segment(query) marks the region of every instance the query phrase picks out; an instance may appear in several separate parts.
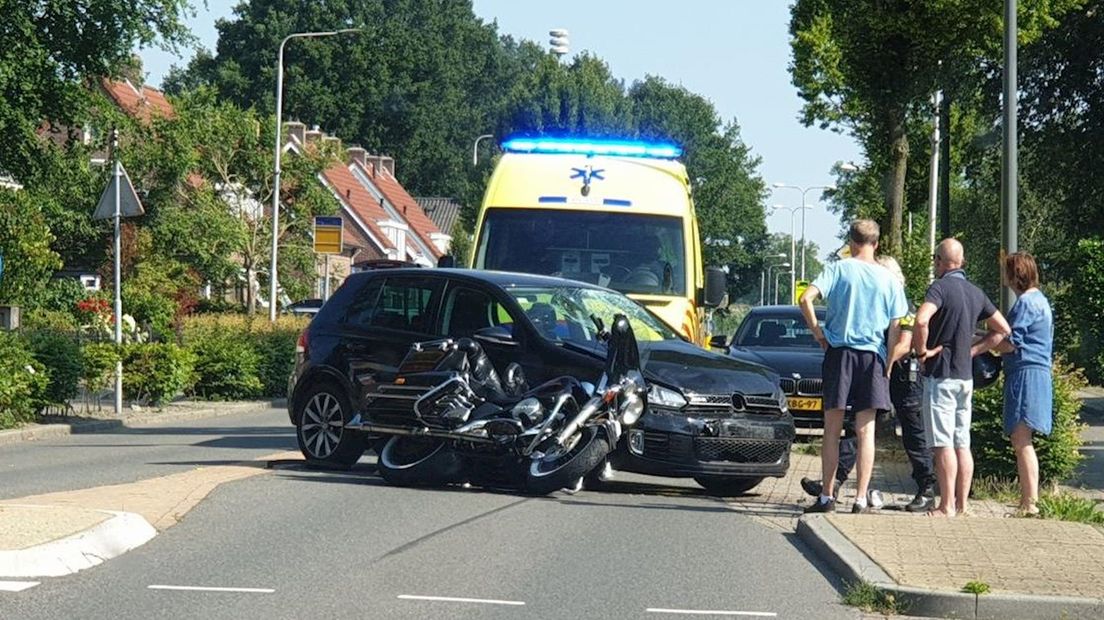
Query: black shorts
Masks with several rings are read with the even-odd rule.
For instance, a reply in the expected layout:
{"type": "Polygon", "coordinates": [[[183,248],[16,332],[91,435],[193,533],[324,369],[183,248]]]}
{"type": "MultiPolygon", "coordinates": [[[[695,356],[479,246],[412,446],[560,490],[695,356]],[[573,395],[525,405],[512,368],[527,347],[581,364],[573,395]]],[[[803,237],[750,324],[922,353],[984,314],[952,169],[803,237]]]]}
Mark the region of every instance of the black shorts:
{"type": "Polygon", "coordinates": [[[870,409],[890,410],[891,406],[889,387],[884,360],[873,352],[848,348],[828,347],[822,365],[824,410],[851,408],[855,412],[870,409]]]}

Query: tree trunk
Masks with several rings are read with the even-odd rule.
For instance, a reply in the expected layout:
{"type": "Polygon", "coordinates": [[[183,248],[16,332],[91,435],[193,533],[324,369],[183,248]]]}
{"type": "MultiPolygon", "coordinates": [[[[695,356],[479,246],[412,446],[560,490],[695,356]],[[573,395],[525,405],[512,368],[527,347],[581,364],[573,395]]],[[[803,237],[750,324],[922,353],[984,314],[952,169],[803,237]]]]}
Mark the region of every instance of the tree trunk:
{"type": "Polygon", "coordinates": [[[256,303],[257,303],[254,286],[255,275],[252,262],[247,260],[245,263],[246,279],[246,300],[247,314],[252,315],[256,313],[256,303]]]}
{"type": "Polygon", "coordinates": [[[891,112],[887,123],[890,152],[889,183],[886,188],[886,228],[881,236],[881,246],[886,253],[893,256],[899,255],[902,247],[902,233],[905,185],[909,152],[909,145],[905,122],[905,113],[891,112]]]}

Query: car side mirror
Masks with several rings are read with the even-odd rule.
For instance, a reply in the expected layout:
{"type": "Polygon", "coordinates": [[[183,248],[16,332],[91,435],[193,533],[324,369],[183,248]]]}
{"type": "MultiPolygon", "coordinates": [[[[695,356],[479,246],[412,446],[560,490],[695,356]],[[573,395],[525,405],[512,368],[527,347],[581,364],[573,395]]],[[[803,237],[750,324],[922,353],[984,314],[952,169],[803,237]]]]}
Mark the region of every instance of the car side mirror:
{"type": "Polygon", "coordinates": [[[703,305],[708,308],[718,308],[727,305],[726,301],[727,293],[727,275],[724,270],[718,267],[707,267],[705,274],[705,287],[703,305]]]}
{"type": "Polygon", "coordinates": [[[473,337],[483,342],[499,345],[512,346],[517,346],[519,343],[514,339],[510,330],[502,325],[497,326],[485,327],[474,332],[473,337]]]}
{"type": "Polygon", "coordinates": [[[728,349],[728,344],[726,336],[722,335],[716,335],[712,336],[709,342],[709,347],[717,349],[728,349]]]}
{"type": "Polygon", "coordinates": [[[445,254],[440,257],[437,262],[437,268],[454,268],[456,265],[456,261],[455,257],[449,254],[445,254]]]}

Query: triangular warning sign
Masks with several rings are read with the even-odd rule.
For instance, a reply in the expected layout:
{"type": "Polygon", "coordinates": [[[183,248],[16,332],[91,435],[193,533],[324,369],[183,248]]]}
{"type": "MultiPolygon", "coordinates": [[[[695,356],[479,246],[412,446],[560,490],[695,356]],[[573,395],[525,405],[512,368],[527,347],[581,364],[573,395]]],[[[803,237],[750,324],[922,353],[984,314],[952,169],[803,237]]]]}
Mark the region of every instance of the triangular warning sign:
{"type": "Polygon", "coordinates": [[[93,220],[110,219],[115,216],[115,203],[116,179],[121,180],[122,189],[119,206],[121,217],[133,217],[143,215],[144,210],[127,173],[120,162],[118,165],[121,172],[119,176],[114,175],[102,194],[93,216],[93,220]]]}

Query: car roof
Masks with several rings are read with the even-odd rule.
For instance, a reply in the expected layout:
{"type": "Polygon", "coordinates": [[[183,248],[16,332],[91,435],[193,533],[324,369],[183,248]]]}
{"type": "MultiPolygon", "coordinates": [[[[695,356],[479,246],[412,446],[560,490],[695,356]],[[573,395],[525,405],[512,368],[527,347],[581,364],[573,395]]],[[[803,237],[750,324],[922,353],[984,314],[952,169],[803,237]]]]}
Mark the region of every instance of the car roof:
{"type": "Polygon", "coordinates": [[[525,287],[529,286],[540,287],[562,287],[585,288],[599,290],[609,290],[592,284],[550,276],[511,272],[451,268],[395,268],[391,269],[381,269],[351,274],[349,278],[384,277],[392,275],[413,276],[422,276],[433,275],[455,280],[478,282],[495,285],[501,288],[525,287]]]}
{"type": "MultiPolygon", "coordinates": [[[[761,315],[776,316],[792,316],[801,317],[801,310],[799,306],[791,305],[779,305],[774,305],[758,306],[751,308],[748,316],[757,316],[761,315]]],[[[823,306],[815,306],[815,313],[818,318],[824,318],[827,309],[823,306]]]]}

